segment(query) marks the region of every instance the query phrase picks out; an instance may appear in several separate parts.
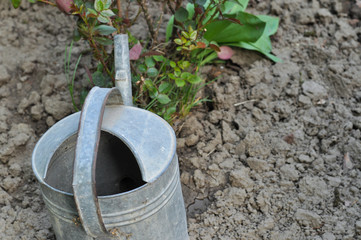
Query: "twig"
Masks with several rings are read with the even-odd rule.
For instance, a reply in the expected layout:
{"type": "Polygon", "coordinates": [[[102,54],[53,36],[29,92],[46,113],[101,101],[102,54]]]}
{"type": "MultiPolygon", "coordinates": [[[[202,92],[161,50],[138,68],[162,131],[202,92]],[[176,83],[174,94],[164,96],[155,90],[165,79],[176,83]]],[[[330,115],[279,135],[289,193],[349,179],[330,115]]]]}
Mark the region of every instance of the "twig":
{"type": "Polygon", "coordinates": [[[253,100],[249,100],[241,102],[234,104],[235,107],[238,106],[248,103],[258,101],[257,99],[251,99],[253,100]]]}
{"type": "Polygon", "coordinates": [[[121,0],[117,0],[118,15],[119,18],[122,18],[122,7],[121,0]]]}
{"type": "MultiPolygon", "coordinates": [[[[122,19],[123,17],[122,1],[123,0],[117,0],[118,16],[118,17],[122,19]]],[[[124,28],[124,24],[122,23],[120,26],[120,32],[123,33],[125,32],[124,28]]]]}
{"type": "Polygon", "coordinates": [[[153,27],[153,23],[151,17],[149,13],[148,8],[146,1],[147,0],[137,0],[139,6],[142,8],[145,19],[151,36],[154,42],[158,41],[155,39],[155,32],[153,27]]]}
{"type": "Polygon", "coordinates": [[[46,0],[37,0],[39,1],[53,6],[57,6],[56,3],[51,2],[46,0]]]}
{"type": "Polygon", "coordinates": [[[168,7],[172,14],[173,16],[175,13],[175,11],[170,2],[170,0],[167,0],[167,3],[168,7]]]}
{"type": "Polygon", "coordinates": [[[206,158],[210,156],[210,155],[216,151],[216,148],[215,148],[209,152],[206,156],[206,158]]]}
{"type": "MultiPolygon", "coordinates": [[[[161,7],[161,14],[157,23],[157,29],[155,31],[155,40],[157,41],[160,28],[163,18],[165,6],[165,4],[168,2],[164,1],[163,0],[161,7]]],[[[153,45],[157,43],[158,42],[154,42],[153,45]]]]}

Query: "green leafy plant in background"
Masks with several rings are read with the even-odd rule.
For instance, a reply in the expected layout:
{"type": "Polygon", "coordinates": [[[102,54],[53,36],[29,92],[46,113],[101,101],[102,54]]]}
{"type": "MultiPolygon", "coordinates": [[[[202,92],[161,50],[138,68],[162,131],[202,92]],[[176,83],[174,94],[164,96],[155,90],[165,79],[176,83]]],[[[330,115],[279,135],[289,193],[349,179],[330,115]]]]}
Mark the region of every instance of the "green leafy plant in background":
{"type": "MultiPolygon", "coordinates": [[[[257,16],[245,12],[249,0],[191,0],[186,4],[181,0],[163,0],[159,2],[161,10],[159,16],[151,16],[146,0],[115,0],[96,0],[92,1],[82,0],[27,0],[31,2],[38,1],[55,6],[67,14],[77,16],[77,26],[74,32],[74,41],[82,39],[87,41],[97,65],[91,69],[85,67],[90,86],[114,87],[114,57],[113,34],[128,34],[129,38],[133,89],[134,95],[133,102],[138,106],[154,112],[170,122],[186,116],[192,108],[208,99],[197,96],[198,91],[211,81],[202,79],[199,74],[199,67],[223,59],[229,59],[232,53],[231,47],[238,47],[258,51],[273,61],[280,62],[278,58],[271,53],[272,49],[270,37],[277,31],[279,20],[273,17],[261,15],[257,16]],[[129,28],[137,22],[140,15],[146,20],[149,38],[141,42],[132,35],[129,28]],[[170,11],[172,15],[166,28],[165,42],[160,41],[158,35],[165,11],[170,11]],[[132,4],[138,4],[138,12],[133,17],[129,17],[129,9],[132,4]]],[[[79,94],[75,94],[75,82],[76,70],[81,60],[81,55],[77,60],[74,71],[70,72],[72,43],[66,50],[64,64],[64,69],[67,77],[69,90],[74,109],[79,110],[76,99],[80,99],[80,106],[88,91],[83,89],[79,94]]],[[[10,0],[15,8],[20,6],[22,0],[10,0]]]]}

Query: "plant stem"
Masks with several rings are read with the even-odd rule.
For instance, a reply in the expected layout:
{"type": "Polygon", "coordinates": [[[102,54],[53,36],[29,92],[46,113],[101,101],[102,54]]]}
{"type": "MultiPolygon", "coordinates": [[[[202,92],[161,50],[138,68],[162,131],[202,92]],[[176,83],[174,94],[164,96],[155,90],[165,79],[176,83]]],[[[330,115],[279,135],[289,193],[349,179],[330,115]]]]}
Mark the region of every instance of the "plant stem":
{"type": "MultiPolygon", "coordinates": [[[[165,6],[165,4],[168,2],[164,1],[163,2],[161,6],[161,14],[159,19],[157,23],[157,28],[155,32],[155,39],[159,38],[158,37],[159,32],[160,28],[163,18],[165,6]]],[[[156,42],[153,43],[153,44],[154,45],[156,42]]]]}
{"type": "Polygon", "coordinates": [[[137,0],[138,4],[142,9],[147,25],[152,38],[153,42],[157,42],[157,39],[155,37],[155,32],[153,27],[153,23],[151,17],[149,13],[148,8],[146,1],[147,0],[137,0]]]}
{"type": "Polygon", "coordinates": [[[51,2],[46,0],[37,0],[37,1],[48,4],[53,6],[57,6],[56,3],[51,2]]]}
{"type": "Polygon", "coordinates": [[[115,86],[115,80],[113,75],[107,66],[104,60],[101,55],[97,46],[93,39],[90,36],[90,39],[88,40],[93,49],[94,49],[95,53],[95,57],[101,62],[105,70],[110,77],[112,81],[112,82],[115,86]]]}
{"type": "Polygon", "coordinates": [[[167,2],[168,7],[170,10],[173,16],[175,13],[175,11],[170,2],[170,0],[166,0],[167,2]]]}
{"type": "Polygon", "coordinates": [[[117,0],[118,15],[119,18],[122,18],[122,7],[121,0],[117,0]]]}

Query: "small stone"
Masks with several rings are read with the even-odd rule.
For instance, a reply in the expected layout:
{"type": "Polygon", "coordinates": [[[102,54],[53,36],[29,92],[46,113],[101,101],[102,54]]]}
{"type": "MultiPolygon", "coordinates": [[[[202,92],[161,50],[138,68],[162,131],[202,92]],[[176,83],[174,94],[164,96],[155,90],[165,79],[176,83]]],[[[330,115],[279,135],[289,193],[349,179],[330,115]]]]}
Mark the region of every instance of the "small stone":
{"type": "Polygon", "coordinates": [[[10,96],[11,92],[10,93],[10,89],[7,85],[3,85],[5,86],[0,87],[0,98],[6,97],[10,96]]]}
{"type": "Polygon", "coordinates": [[[24,74],[29,74],[33,73],[34,69],[35,71],[36,64],[32,62],[27,61],[26,63],[25,61],[21,67],[21,70],[22,68],[24,74]]]}
{"type": "Polygon", "coordinates": [[[299,178],[299,173],[296,169],[294,164],[287,164],[283,166],[282,166],[280,170],[282,174],[281,176],[288,180],[295,181],[297,181],[299,178]]]}
{"type": "Polygon", "coordinates": [[[47,112],[53,116],[56,120],[59,120],[70,114],[72,110],[71,105],[70,103],[63,101],[50,98],[49,98],[45,100],[45,104],[44,102],[46,112],[47,112]]]}
{"type": "Polygon", "coordinates": [[[299,102],[301,106],[310,106],[312,103],[309,97],[308,97],[304,95],[300,95],[298,99],[298,103],[299,102]]]}
{"type": "Polygon", "coordinates": [[[11,142],[9,143],[4,145],[0,147],[0,159],[3,163],[7,163],[9,160],[9,155],[11,155],[15,150],[15,145],[11,142]]]}
{"type": "Polygon", "coordinates": [[[258,132],[251,131],[246,135],[245,139],[240,142],[240,143],[236,148],[236,153],[240,155],[244,153],[247,153],[250,157],[254,157],[261,158],[261,157],[266,158],[268,157],[270,153],[270,149],[269,148],[264,142],[261,136],[258,132]]]}
{"type": "Polygon", "coordinates": [[[301,154],[298,158],[299,162],[304,163],[310,163],[314,160],[308,156],[309,155],[301,154]]]}
{"type": "Polygon", "coordinates": [[[231,184],[233,187],[241,187],[246,189],[250,189],[253,188],[254,184],[253,180],[249,177],[249,169],[244,167],[240,168],[242,169],[233,170],[230,174],[230,178],[231,184]]]}
{"type": "Polygon", "coordinates": [[[295,17],[301,25],[302,24],[311,24],[315,22],[314,13],[311,9],[302,9],[298,11],[295,11],[295,17]]]}
{"type": "Polygon", "coordinates": [[[19,165],[20,164],[15,163],[11,164],[11,165],[9,169],[9,172],[12,176],[17,177],[21,174],[21,166],[19,165]]]}
{"type": "Polygon", "coordinates": [[[325,232],[322,236],[322,240],[336,240],[336,237],[334,236],[335,235],[329,232],[325,232]]]}
{"type": "Polygon", "coordinates": [[[357,221],[355,224],[355,228],[356,232],[360,233],[361,235],[361,221],[357,221]]]}
{"type": "Polygon", "coordinates": [[[247,160],[247,164],[249,165],[251,169],[257,171],[255,172],[260,172],[267,171],[271,168],[270,167],[266,161],[254,158],[248,158],[247,160]]]}
{"type": "Polygon", "coordinates": [[[0,86],[1,86],[6,83],[11,79],[11,77],[6,68],[2,65],[0,65],[0,86]]]}
{"type": "Polygon", "coordinates": [[[186,139],[184,138],[177,138],[177,149],[179,149],[185,147],[185,145],[186,139]]]}
{"type": "MultiPolygon", "coordinates": [[[[12,197],[5,191],[1,188],[0,189],[0,205],[9,205],[12,200],[12,197]]],[[[1,226],[0,228],[1,230],[1,226]]],[[[4,225],[5,227],[5,224],[4,225]]]]}
{"type": "Polygon", "coordinates": [[[319,228],[321,225],[321,217],[317,214],[311,211],[300,209],[298,209],[295,214],[295,217],[297,221],[300,225],[306,226],[310,226],[314,228],[319,228]]]}
{"type": "Polygon", "coordinates": [[[252,109],[252,113],[253,117],[260,121],[264,119],[264,115],[261,109],[255,107],[252,109]]]}
{"type": "Polygon", "coordinates": [[[29,125],[22,123],[18,124],[14,124],[11,129],[9,133],[11,139],[10,141],[16,146],[20,146],[26,144],[32,134],[33,130],[32,129],[29,125]]]}
{"type": "Polygon", "coordinates": [[[308,96],[313,100],[316,101],[318,100],[327,98],[328,94],[326,89],[322,86],[314,81],[310,80],[312,81],[307,81],[302,84],[302,89],[304,94],[308,96]]]}
{"type": "Polygon", "coordinates": [[[198,188],[203,188],[205,186],[206,182],[206,176],[203,174],[201,170],[197,169],[194,171],[194,175],[193,178],[195,183],[198,188]]]}
{"type": "Polygon", "coordinates": [[[229,158],[223,161],[223,162],[219,164],[220,167],[224,169],[233,169],[235,160],[231,158],[229,158]]]}
{"type": "Polygon", "coordinates": [[[191,135],[185,138],[185,145],[189,147],[193,146],[197,144],[199,140],[199,136],[195,134],[191,134],[191,135]]]}
{"type": "Polygon", "coordinates": [[[21,182],[21,178],[17,177],[14,178],[9,176],[5,178],[0,184],[3,189],[10,193],[14,192],[17,189],[21,182]]]}
{"type": "Polygon", "coordinates": [[[222,121],[221,125],[223,130],[222,133],[223,141],[226,143],[234,143],[239,141],[239,136],[234,132],[226,121],[222,121]]]}
{"type": "Polygon", "coordinates": [[[41,104],[37,104],[37,105],[32,106],[30,110],[31,115],[33,119],[38,120],[40,120],[42,116],[43,110],[43,106],[41,104]]]}
{"type": "Polygon", "coordinates": [[[53,117],[49,116],[46,118],[46,122],[48,126],[49,127],[53,126],[55,123],[55,121],[53,117]]]}
{"type": "Polygon", "coordinates": [[[317,12],[317,16],[320,18],[323,23],[328,24],[332,21],[332,17],[333,17],[331,13],[328,9],[324,8],[320,8],[317,12]]]}

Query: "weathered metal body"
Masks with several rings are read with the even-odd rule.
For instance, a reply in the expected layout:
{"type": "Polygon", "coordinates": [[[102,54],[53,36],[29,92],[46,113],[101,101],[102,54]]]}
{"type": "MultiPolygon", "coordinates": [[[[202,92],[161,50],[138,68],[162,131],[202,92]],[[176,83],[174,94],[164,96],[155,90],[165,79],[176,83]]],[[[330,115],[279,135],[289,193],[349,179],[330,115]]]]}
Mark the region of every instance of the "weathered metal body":
{"type": "Polygon", "coordinates": [[[32,163],[34,173],[40,183],[43,197],[50,214],[54,231],[58,240],[86,240],[94,239],[105,240],[112,239],[147,240],[188,240],[185,210],[180,184],[178,162],[176,152],[176,140],[173,130],[164,120],[152,113],[135,107],[119,105],[121,98],[117,89],[103,89],[95,87],[90,92],[83,107],[82,112],[73,114],[58,122],[43,135],[34,149],[32,163]]]}

